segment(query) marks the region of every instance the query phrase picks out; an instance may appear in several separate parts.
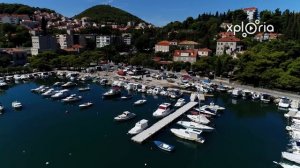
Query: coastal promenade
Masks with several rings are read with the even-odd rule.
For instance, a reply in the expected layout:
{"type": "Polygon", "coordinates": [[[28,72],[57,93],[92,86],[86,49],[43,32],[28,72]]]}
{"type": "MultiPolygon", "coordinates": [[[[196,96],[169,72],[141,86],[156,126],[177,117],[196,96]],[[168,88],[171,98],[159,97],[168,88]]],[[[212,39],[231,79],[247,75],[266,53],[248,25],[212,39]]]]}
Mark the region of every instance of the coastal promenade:
{"type": "Polygon", "coordinates": [[[135,136],[130,139],[134,141],[134,142],[141,143],[143,142],[157,132],[169,124],[182,115],[192,108],[196,106],[199,103],[195,102],[190,102],[188,103],[174,112],[160,120],[147,129],[135,136]]]}
{"type": "Polygon", "coordinates": [[[268,89],[256,87],[244,85],[236,84],[237,83],[232,83],[226,80],[225,80],[216,79],[211,81],[217,84],[221,83],[235,88],[247,89],[255,92],[264,93],[271,95],[275,97],[287,97],[291,99],[300,100],[300,95],[298,94],[285,91],[280,91],[268,89]]]}

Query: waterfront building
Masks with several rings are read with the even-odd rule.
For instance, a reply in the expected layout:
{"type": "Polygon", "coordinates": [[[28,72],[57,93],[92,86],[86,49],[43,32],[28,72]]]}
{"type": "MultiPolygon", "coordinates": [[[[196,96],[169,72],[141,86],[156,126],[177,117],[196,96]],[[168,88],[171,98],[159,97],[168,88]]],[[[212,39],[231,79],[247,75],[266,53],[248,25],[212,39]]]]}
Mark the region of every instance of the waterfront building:
{"type": "Polygon", "coordinates": [[[44,36],[32,36],[32,42],[31,55],[37,55],[42,52],[47,51],[54,51],[54,53],[57,49],[57,41],[55,37],[48,35],[44,36]]]}

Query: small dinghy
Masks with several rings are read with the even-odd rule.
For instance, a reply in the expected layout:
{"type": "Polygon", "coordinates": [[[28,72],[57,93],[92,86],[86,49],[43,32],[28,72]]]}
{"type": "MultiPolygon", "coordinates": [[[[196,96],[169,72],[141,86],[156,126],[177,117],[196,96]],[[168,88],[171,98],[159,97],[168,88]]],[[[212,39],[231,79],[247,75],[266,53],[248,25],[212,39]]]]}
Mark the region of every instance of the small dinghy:
{"type": "Polygon", "coordinates": [[[161,149],[165,151],[171,152],[176,148],[172,145],[170,145],[160,141],[153,141],[156,146],[161,149]]]}
{"type": "Polygon", "coordinates": [[[139,100],[135,102],[134,101],[134,105],[141,105],[146,103],[148,101],[144,99],[140,99],[142,100],[139,100]]]}
{"type": "Polygon", "coordinates": [[[81,108],[85,108],[89,107],[93,105],[93,103],[89,102],[81,104],[78,106],[81,108]]]}
{"type": "Polygon", "coordinates": [[[80,87],[82,88],[78,88],[78,91],[82,92],[91,90],[91,88],[89,87],[80,87]]]}

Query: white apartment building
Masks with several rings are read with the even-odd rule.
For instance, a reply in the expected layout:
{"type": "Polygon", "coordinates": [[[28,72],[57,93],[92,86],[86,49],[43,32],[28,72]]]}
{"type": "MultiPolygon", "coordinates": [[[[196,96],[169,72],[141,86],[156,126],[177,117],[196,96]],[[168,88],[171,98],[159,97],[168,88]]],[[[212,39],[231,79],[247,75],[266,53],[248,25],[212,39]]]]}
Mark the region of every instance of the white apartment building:
{"type": "Polygon", "coordinates": [[[57,41],[55,37],[51,36],[47,35],[49,36],[32,36],[32,42],[31,55],[37,55],[42,52],[47,51],[56,51],[57,47],[57,41]]]}
{"type": "Polygon", "coordinates": [[[96,39],[96,48],[100,48],[110,45],[112,42],[112,36],[106,35],[100,35],[102,36],[97,36],[96,39]]]}
{"type": "Polygon", "coordinates": [[[231,55],[232,56],[236,55],[236,53],[240,52],[242,50],[242,46],[240,44],[241,39],[234,37],[226,37],[217,40],[216,55],[219,56],[225,54],[231,55]]]}
{"type": "Polygon", "coordinates": [[[131,45],[132,37],[133,36],[129,33],[123,33],[122,35],[122,39],[125,44],[127,45],[131,45]]]}

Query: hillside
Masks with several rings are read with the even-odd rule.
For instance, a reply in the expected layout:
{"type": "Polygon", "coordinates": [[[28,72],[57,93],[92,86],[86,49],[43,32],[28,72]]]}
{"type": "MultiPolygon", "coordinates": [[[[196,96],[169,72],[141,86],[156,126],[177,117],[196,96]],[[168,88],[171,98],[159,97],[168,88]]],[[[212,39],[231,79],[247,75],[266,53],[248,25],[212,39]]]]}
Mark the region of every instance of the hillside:
{"type": "Polygon", "coordinates": [[[128,22],[129,21],[140,22],[144,22],[143,20],[125,11],[118,8],[113,7],[109,5],[99,5],[92,7],[73,17],[76,18],[88,17],[90,18],[94,21],[98,23],[107,22],[111,22],[122,23],[124,24],[128,22]]]}
{"type": "Polygon", "coordinates": [[[55,13],[55,11],[53,10],[48,9],[44,8],[32,7],[26,5],[20,4],[14,4],[0,3],[0,14],[6,13],[9,14],[26,14],[31,15],[35,12],[33,11],[39,10],[43,12],[55,13]]]}

